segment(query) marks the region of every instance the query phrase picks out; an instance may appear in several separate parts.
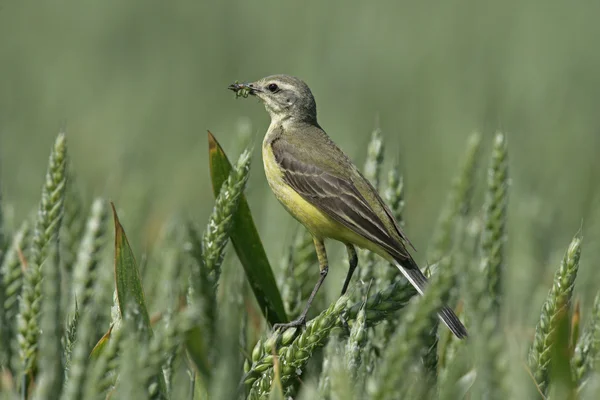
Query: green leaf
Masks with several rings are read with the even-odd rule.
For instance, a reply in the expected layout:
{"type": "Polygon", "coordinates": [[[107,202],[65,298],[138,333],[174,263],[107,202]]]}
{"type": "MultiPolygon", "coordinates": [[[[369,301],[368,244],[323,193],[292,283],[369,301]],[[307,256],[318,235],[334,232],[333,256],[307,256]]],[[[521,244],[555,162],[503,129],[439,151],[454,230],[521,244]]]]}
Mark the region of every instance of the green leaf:
{"type": "Polygon", "coordinates": [[[194,326],[186,335],[186,348],[189,356],[196,366],[198,371],[205,380],[209,378],[212,369],[208,359],[208,350],[204,338],[203,332],[199,326],[194,326]]]}
{"type": "Polygon", "coordinates": [[[144,325],[150,333],[151,331],[150,318],[147,310],[141,281],[141,277],[131,248],[122,225],[119,221],[117,213],[114,205],[111,201],[111,206],[113,211],[115,230],[115,278],[118,302],[121,317],[125,319],[126,309],[130,303],[135,303],[139,308],[144,325]]]}
{"type": "Polygon", "coordinates": [[[109,340],[112,333],[113,327],[113,325],[111,325],[106,333],[104,334],[91,351],[90,358],[97,359],[107,346],[109,340]]]}
{"type": "MultiPolygon", "coordinates": [[[[251,287],[265,317],[271,324],[288,322],[282,299],[276,284],[275,278],[256,228],[245,196],[243,194],[233,219],[233,226],[230,232],[230,238],[245,272],[251,287]]],[[[232,166],[222,148],[210,131],[208,132],[210,173],[214,195],[218,195],[221,187],[231,172],[232,166]]]]}
{"type": "MultiPolygon", "coordinates": [[[[151,336],[153,332],[145,301],[141,278],[134,255],[127,238],[124,229],[119,220],[114,204],[111,201],[111,206],[113,211],[115,230],[115,279],[118,303],[121,317],[125,319],[127,309],[131,304],[135,304],[139,314],[137,318],[144,332],[151,336]]],[[[162,371],[157,373],[160,393],[166,394],[166,385],[162,371]]]]}

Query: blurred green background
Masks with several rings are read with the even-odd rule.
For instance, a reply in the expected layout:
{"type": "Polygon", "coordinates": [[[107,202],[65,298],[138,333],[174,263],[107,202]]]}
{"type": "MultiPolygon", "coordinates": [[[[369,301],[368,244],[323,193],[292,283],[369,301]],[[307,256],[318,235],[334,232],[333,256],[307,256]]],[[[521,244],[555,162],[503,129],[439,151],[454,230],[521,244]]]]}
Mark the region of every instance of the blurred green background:
{"type": "MultiPolygon", "coordinates": [[[[422,262],[436,220],[470,132],[477,129],[486,135],[485,164],[488,160],[489,138],[497,129],[509,133],[511,185],[509,239],[511,280],[517,290],[525,277],[542,284],[540,296],[545,295],[562,254],[583,220],[584,240],[580,287],[585,299],[598,288],[600,253],[599,169],[600,131],[600,54],[598,50],[600,2],[594,1],[403,1],[178,1],[138,0],[17,2],[8,0],[0,4],[0,180],[5,201],[20,222],[37,204],[51,142],[62,125],[67,127],[70,154],[79,184],[88,195],[103,195],[116,202],[138,253],[150,246],[163,222],[176,213],[204,222],[213,204],[208,178],[206,129],[211,129],[234,160],[248,140],[255,144],[254,165],[248,191],[249,201],[272,263],[276,265],[295,226],[267,189],[259,153],[261,139],[268,125],[268,115],[255,100],[237,101],[225,87],[235,80],[246,81],[281,72],[304,78],[316,97],[321,125],[360,166],[377,117],[386,141],[386,164],[399,159],[407,186],[407,230],[422,262]]],[[[530,296],[523,288],[513,298],[516,304],[530,296]]],[[[531,304],[538,315],[542,297],[531,304]]],[[[479,178],[484,183],[485,172],[482,168],[479,178]]]]}

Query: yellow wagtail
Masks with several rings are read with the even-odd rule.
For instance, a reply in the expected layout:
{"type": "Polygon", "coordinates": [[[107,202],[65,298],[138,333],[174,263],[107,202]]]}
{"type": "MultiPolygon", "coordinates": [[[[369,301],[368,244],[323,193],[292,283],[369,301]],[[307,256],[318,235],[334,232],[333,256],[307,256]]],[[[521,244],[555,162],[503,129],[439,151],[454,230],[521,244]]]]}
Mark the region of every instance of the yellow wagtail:
{"type": "MultiPolygon", "coordinates": [[[[246,84],[233,84],[228,87],[239,95],[254,95],[262,101],[271,118],[271,122],[262,144],[262,154],[266,176],[272,191],[288,212],[309,230],[312,235],[320,266],[320,276],[300,317],[293,322],[279,325],[274,328],[284,328],[304,325],[309,307],[328,273],[328,263],[323,239],[330,238],[346,244],[350,262],[349,270],[343,285],[342,295],[346,290],[357,264],[357,257],[354,245],[370,250],[396,265],[401,272],[421,295],[425,289],[427,280],[405,247],[410,243],[398,225],[389,209],[374,188],[351,161],[333,142],[317,122],[316,103],[309,87],[300,79],[285,75],[274,75],[246,84]]],[[[454,334],[460,338],[467,337],[466,329],[451,308],[443,307],[438,315],[454,334]]]]}

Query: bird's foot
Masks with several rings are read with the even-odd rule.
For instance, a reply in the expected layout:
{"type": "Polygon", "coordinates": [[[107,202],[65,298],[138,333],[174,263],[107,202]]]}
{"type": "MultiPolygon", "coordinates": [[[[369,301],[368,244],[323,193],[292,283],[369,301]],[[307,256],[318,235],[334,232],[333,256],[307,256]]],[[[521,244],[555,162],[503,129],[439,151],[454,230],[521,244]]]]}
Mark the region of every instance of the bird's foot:
{"type": "Polygon", "coordinates": [[[275,331],[279,331],[283,332],[289,328],[294,328],[299,327],[304,328],[306,325],[306,316],[303,315],[301,316],[295,320],[288,323],[278,323],[273,325],[273,330],[275,331]]]}

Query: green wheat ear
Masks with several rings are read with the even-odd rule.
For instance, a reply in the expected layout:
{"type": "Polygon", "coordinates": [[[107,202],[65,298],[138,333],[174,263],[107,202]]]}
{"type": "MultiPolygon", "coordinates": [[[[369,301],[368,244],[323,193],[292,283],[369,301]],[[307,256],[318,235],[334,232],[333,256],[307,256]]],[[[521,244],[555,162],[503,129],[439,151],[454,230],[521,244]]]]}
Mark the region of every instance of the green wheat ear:
{"type": "MultiPolygon", "coordinates": [[[[378,190],[380,185],[381,170],[384,159],[384,143],[381,130],[377,128],[372,132],[370,141],[367,148],[367,156],[363,170],[365,178],[369,180],[375,189],[378,190]]],[[[376,275],[376,268],[377,258],[374,253],[363,249],[358,249],[359,264],[358,273],[362,282],[370,282],[376,275]]],[[[364,296],[368,285],[363,285],[360,290],[357,290],[355,294],[355,301],[364,296]]]]}
{"type": "Polygon", "coordinates": [[[220,192],[217,198],[207,226],[201,241],[195,229],[189,229],[191,245],[191,253],[197,264],[192,272],[191,301],[202,308],[206,323],[204,327],[208,339],[214,334],[217,321],[216,296],[221,270],[225,247],[229,239],[229,232],[232,226],[234,215],[248,179],[251,159],[251,150],[246,150],[240,156],[235,167],[221,187],[220,192]]]}
{"type": "Polygon", "coordinates": [[[592,315],[590,316],[574,350],[572,361],[572,369],[574,381],[580,386],[586,377],[593,371],[598,369],[600,360],[600,292],[598,292],[595,298],[592,311],[592,315]]]}
{"type": "MultiPolygon", "coordinates": [[[[5,231],[5,226],[3,208],[2,193],[0,189],[0,266],[2,266],[4,257],[8,247],[6,234],[5,231]]],[[[4,340],[4,331],[6,323],[4,308],[3,306],[5,294],[5,288],[3,276],[3,271],[0,267],[0,340],[4,340]]],[[[8,343],[3,341],[0,345],[0,365],[6,365],[7,355],[5,347],[8,343]]]]}
{"type": "MultiPolygon", "coordinates": [[[[350,293],[347,293],[317,317],[307,323],[306,329],[288,345],[283,345],[295,336],[296,328],[291,328],[282,333],[281,345],[277,349],[281,366],[280,375],[282,385],[287,394],[294,389],[294,382],[316,349],[324,345],[331,331],[339,322],[339,317],[346,308],[350,293]]],[[[268,394],[273,377],[273,361],[266,363],[262,359],[263,365],[254,365],[249,374],[245,378],[245,383],[253,383],[251,392],[259,395],[268,394]],[[264,371],[260,377],[259,367],[264,371]]],[[[269,346],[272,350],[278,343],[277,336],[269,346]]],[[[271,352],[264,351],[265,356],[271,352]]]]}
{"type": "Polygon", "coordinates": [[[474,391],[476,397],[492,396],[499,399],[508,397],[508,390],[506,382],[507,370],[505,352],[507,346],[502,329],[499,307],[503,295],[500,284],[502,279],[504,259],[504,253],[508,195],[507,144],[505,134],[497,133],[494,138],[492,153],[488,174],[486,196],[484,206],[484,224],[481,243],[481,266],[473,262],[466,278],[470,305],[476,352],[483,355],[477,358],[477,379],[475,383],[474,391]]]}
{"type": "Polygon", "coordinates": [[[216,285],[219,279],[224,252],[224,248],[228,241],[228,232],[231,227],[232,221],[232,217],[235,211],[248,179],[251,159],[251,150],[246,150],[240,156],[234,170],[222,187],[218,196],[206,230],[203,237],[203,255],[205,267],[212,276],[210,280],[216,285]]]}
{"type": "Polygon", "coordinates": [[[540,319],[537,325],[534,340],[529,355],[530,366],[540,390],[545,394],[549,385],[549,370],[555,343],[555,336],[562,314],[570,309],[574,285],[578,270],[581,251],[582,236],[578,233],[571,242],[566,252],[559,268],[554,277],[554,282],[543,305],[540,319]]]}
{"type": "MultiPolygon", "coordinates": [[[[318,388],[320,397],[312,397],[321,399],[338,400],[344,399],[351,400],[364,398],[364,391],[367,374],[363,372],[355,379],[352,378],[352,373],[348,371],[347,362],[347,358],[345,361],[344,346],[339,337],[333,335],[326,347],[323,365],[324,369],[321,375],[318,388]]],[[[360,369],[365,365],[361,363],[360,369]]]]}
{"type": "Polygon", "coordinates": [[[345,355],[346,368],[349,373],[351,378],[354,383],[358,379],[362,364],[367,362],[365,358],[365,346],[367,345],[368,337],[368,330],[365,307],[364,303],[358,314],[350,332],[350,335],[346,344],[345,355]]]}
{"type": "MultiPolygon", "coordinates": [[[[405,194],[404,180],[399,170],[399,166],[397,163],[389,170],[388,175],[387,186],[384,195],[385,202],[389,207],[393,215],[401,229],[404,229],[405,223],[403,215],[405,204],[404,198],[405,194]]],[[[380,290],[384,288],[388,285],[395,282],[400,276],[395,266],[392,265],[392,268],[379,268],[376,270],[377,278],[375,289],[380,290]]]]}
{"type": "MultiPolygon", "coordinates": [[[[388,173],[387,186],[383,196],[386,203],[389,207],[397,222],[401,229],[404,229],[405,223],[403,215],[405,204],[404,198],[405,194],[404,180],[400,172],[398,163],[395,163],[390,169],[388,173]]],[[[394,265],[383,265],[376,269],[376,273],[375,290],[380,290],[403,279],[394,265]]],[[[399,314],[394,314],[389,316],[381,325],[376,328],[375,335],[379,345],[385,347],[397,328],[400,318],[399,314]]],[[[410,286],[407,281],[405,285],[410,286]]]]}
{"type": "Polygon", "coordinates": [[[487,277],[490,296],[494,304],[494,308],[498,310],[503,296],[502,289],[502,283],[504,271],[504,250],[506,238],[506,216],[508,200],[508,155],[506,138],[504,134],[498,133],[495,137],[493,146],[491,163],[488,173],[488,187],[484,207],[484,223],[481,242],[482,262],[481,267],[487,277]]]}
{"type": "MultiPolygon", "coordinates": [[[[292,319],[298,316],[302,310],[313,288],[315,282],[318,278],[319,271],[317,258],[312,237],[308,230],[299,225],[294,235],[292,244],[288,248],[284,256],[282,263],[282,272],[280,275],[280,284],[282,296],[287,315],[292,319]]],[[[319,310],[319,304],[317,301],[314,308],[319,310]]],[[[318,295],[316,300],[321,299],[318,295]]]]}
{"type": "Polygon", "coordinates": [[[35,364],[40,328],[40,310],[42,299],[42,266],[48,254],[48,249],[56,242],[62,219],[66,182],[66,161],[67,153],[66,138],[64,133],[60,133],[56,139],[50,157],[48,169],[42,191],[42,195],[32,240],[28,265],[24,278],[23,289],[18,318],[18,339],[20,351],[21,371],[22,376],[28,376],[32,371],[35,364]]]}
{"type": "Polygon", "coordinates": [[[117,372],[119,364],[119,360],[120,350],[125,336],[124,329],[113,329],[111,328],[109,332],[109,339],[105,349],[99,355],[93,364],[89,368],[85,382],[83,399],[105,399],[107,393],[114,384],[117,377],[117,372]]]}
{"type": "Polygon", "coordinates": [[[471,211],[473,194],[475,186],[475,176],[477,169],[481,144],[481,135],[476,132],[469,137],[467,144],[467,148],[463,157],[463,162],[459,173],[454,180],[451,188],[445,201],[435,228],[431,246],[428,252],[428,260],[431,262],[436,262],[446,256],[451,250],[453,246],[453,239],[457,217],[463,217],[469,215],[471,211]]]}
{"type": "Polygon", "coordinates": [[[56,283],[61,282],[58,243],[54,243],[48,251],[47,256],[43,263],[42,295],[44,300],[42,307],[41,324],[42,334],[40,338],[39,356],[39,378],[32,399],[57,399],[61,391],[64,375],[61,355],[62,351],[61,344],[62,327],[61,310],[61,287],[56,283]]]}
{"type": "Polygon", "coordinates": [[[30,225],[29,221],[25,220],[19,229],[14,235],[9,248],[8,248],[1,266],[0,267],[1,271],[0,276],[3,280],[4,294],[3,302],[0,305],[4,311],[4,319],[2,329],[2,341],[5,354],[5,365],[10,366],[14,375],[17,366],[14,362],[13,352],[14,342],[17,327],[15,322],[15,318],[18,312],[21,293],[23,282],[23,273],[24,267],[20,256],[22,255],[30,238],[30,225]]]}
{"type": "Polygon", "coordinates": [[[65,347],[65,357],[66,363],[65,370],[68,378],[63,396],[64,400],[73,400],[82,398],[89,367],[89,355],[91,350],[90,338],[94,337],[94,325],[99,310],[98,297],[93,294],[102,290],[102,282],[98,279],[97,268],[102,250],[106,242],[107,223],[109,215],[108,203],[100,198],[93,201],[80,245],[73,270],[73,286],[72,301],[75,305],[75,310],[69,321],[65,347]],[[81,309],[84,315],[79,315],[81,309]]]}
{"type": "Polygon", "coordinates": [[[59,234],[60,238],[60,254],[61,264],[64,270],[69,273],[73,270],[80,241],[85,227],[84,208],[82,197],[75,182],[75,174],[70,163],[67,167],[67,186],[65,194],[64,214],[59,234]]]}
{"type": "Polygon", "coordinates": [[[414,362],[422,348],[427,330],[431,327],[432,320],[437,318],[436,313],[443,304],[456,280],[453,268],[440,268],[432,277],[428,288],[423,296],[414,298],[404,312],[399,328],[391,340],[382,361],[376,383],[372,389],[372,399],[376,400],[394,398],[394,394],[401,388],[406,388],[406,383],[397,371],[407,371],[414,362]]]}

